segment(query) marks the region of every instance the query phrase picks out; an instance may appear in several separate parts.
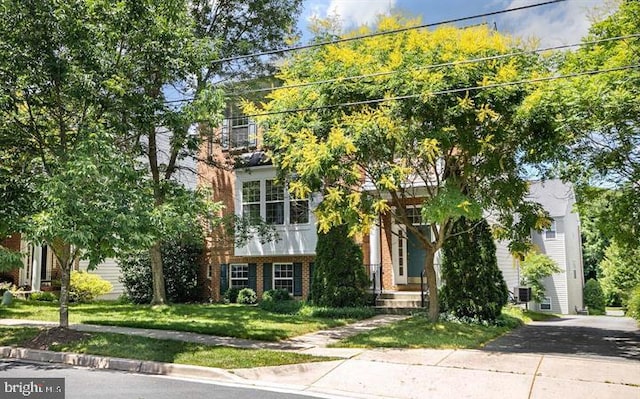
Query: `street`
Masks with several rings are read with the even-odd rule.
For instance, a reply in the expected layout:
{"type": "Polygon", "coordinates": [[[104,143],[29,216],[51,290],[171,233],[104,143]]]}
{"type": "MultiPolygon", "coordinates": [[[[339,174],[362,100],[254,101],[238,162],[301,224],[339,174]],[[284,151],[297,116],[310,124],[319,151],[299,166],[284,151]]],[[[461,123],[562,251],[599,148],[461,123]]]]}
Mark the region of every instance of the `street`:
{"type": "Polygon", "coordinates": [[[270,391],[234,387],[201,381],[190,381],[166,377],[153,376],[103,370],[95,370],[58,365],[6,360],[0,360],[0,378],[22,378],[26,377],[43,378],[65,378],[66,392],[65,399],[166,399],[189,398],[225,399],[229,398],[240,399],[258,398],[265,399],[301,399],[313,397],[270,391]]]}

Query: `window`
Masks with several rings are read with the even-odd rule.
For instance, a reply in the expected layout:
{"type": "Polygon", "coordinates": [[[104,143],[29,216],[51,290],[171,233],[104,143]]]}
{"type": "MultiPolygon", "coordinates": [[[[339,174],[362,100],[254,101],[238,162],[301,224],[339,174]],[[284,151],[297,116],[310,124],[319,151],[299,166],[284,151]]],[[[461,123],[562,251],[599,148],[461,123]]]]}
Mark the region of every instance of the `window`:
{"type": "Polygon", "coordinates": [[[249,269],[247,264],[230,264],[230,288],[244,288],[249,286],[249,279],[248,281],[249,273],[249,269]]]}
{"type": "Polygon", "coordinates": [[[252,223],[258,222],[261,218],[260,211],[260,180],[248,181],[243,183],[242,188],[242,215],[252,223]]]}
{"type": "Polygon", "coordinates": [[[544,237],[546,240],[555,239],[556,237],[556,220],[552,221],[550,227],[544,230],[544,237]]]}
{"type": "Polygon", "coordinates": [[[221,144],[223,149],[254,148],[257,146],[256,123],[247,117],[242,116],[240,117],[231,117],[224,120],[222,130],[221,144]]]}
{"type": "Polygon", "coordinates": [[[406,210],[408,221],[413,225],[423,225],[422,219],[421,208],[417,208],[413,207],[414,208],[407,208],[406,210]]]}
{"type": "Polygon", "coordinates": [[[283,263],[279,264],[277,263],[273,265],[274,269],[273,274],[274,272],[274,289],[285,289],[291,294],[293,294],[293,279],[294,275],[293,268],[293,264],[289,263],[287,264],[283,263]]]}
{"type": "Polygon", "coordinates": [[[551,298],[549,297],[545,297],[540,304],[540,310],[543,310],[548,311],[552,310],[551,302],[551,298]]]}
{"type": "Polygon", "coordinates": [[[284,186],[278,184],[273,180],[266,180],[265,186],[266,190],[265,198],[266,200],[266,215],[265,220],[267,223],[279,225],[284,224],[284,186]]]}
{"type": "Polygon", "coordinates": [[[310,221],[310,208],[309,199],[298,198],[288,192],[285,185],[281,184],[272,179],[262,179],[242,182],[241,200],[242,206],[242,216],[247,219],[252,224],[256,224],[261,220],[273,225],[302,224],[308,224],[310,221]]]}
{"type": "Polygon", "coordinates": [[[209,264],[211,265],[208,265],[207,274],[207,278],[210,279],[212,278],[213,274],[213,265],[209,264]]]}

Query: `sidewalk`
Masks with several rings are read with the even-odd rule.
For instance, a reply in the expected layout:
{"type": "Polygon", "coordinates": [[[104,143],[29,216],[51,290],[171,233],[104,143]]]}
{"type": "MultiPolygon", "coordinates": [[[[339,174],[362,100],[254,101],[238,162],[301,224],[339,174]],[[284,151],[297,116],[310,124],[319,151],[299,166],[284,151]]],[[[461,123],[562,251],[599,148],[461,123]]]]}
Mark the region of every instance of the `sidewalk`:
{"type": "MultiPolygon", "coordinates": [[[[618,360],[536,354],[489,352],[476,350],[378,349],[373,350],[326,348],[327,344],[340,337],[392,321],[395,317],[382,316],[341,328],[314,333],[277,343],[265,343],[208,336],[206,341],[251,348],[258,347],[332,355],[344,351],[342,360],[261,368],[226,370],[189,366],[40,351],[16,348],[0,348],[0,356],[37,361],[63,363],[81,366],[212,380],[226,384],[291,390],[310,395],[317,394],[353,398],[472,398],[483,399],[506,397],[511,399],[552,398],[575,399],[601,398],[624,399],[640,399],[640,362],[629,360],[618,360]]],[[[124,333],[149,334],[154,337],[185,340],[204,339],[197,335],[177,332],[109,327],[109,331],[124,333]]],[[[73,327],[83,331],[107,331],[103,326],[78,325],[73,327]]],[[[0,324],[26,324],[24,320],[1,320],[0,324]]]]}

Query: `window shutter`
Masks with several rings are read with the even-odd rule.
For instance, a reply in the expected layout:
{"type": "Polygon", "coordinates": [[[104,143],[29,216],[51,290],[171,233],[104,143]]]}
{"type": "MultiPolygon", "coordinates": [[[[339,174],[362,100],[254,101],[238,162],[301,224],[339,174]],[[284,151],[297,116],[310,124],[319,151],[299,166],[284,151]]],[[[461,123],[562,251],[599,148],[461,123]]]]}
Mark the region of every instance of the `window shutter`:
{"type": "Polygon", "coordinates": [[[266,291],[272,289],[272,276],[273,278],[272,269],[272,264],[270,263],[264,263],[263,266],[263,290],[266,291]]]}
{"type": "Polygon", "coordinates": [[[228,284],[229,280],[228,275],[228,265],[226,264],[221,264],[220,267],[220,296],[224,295],[228,288],[228,284]]]}
{"type": "Polygon", "coordinates": [[[254,263],[249,263],[248,266],[248,287],[254,290],[255,292],[257,289],[257,265],[254,263]]]}
{"type": "Polygon", "coordinates": [[[312,289],[313,282],[314,276],[314,267],[315,267],[313,262],[312,261],[309,265],[309,282],[310,292],[312,289]]]}
{"type": "Polygon", "coordinates": [[[302,263],[293,263],[293,280],[294,278],[293,285],[293,295],[296,296],[302,296],[302,263]]]}
{"type": "Polygon", "coordinates": [[[224,119],[221,131],[221,147],[224,149],[228,150],[229,149],[229,145],[230,123],[230,119],[224,119]]]}

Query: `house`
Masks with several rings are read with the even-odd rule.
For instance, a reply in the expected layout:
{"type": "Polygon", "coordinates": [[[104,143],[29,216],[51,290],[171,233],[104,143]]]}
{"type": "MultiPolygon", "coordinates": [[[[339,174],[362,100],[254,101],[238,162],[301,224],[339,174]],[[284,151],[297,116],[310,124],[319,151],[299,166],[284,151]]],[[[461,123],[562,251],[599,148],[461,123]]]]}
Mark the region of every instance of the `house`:
{"type": "MultiPolygon", "coordinates": [[[[263,243],[259,237],[251,237],[246,243],[236,244],[220,230],[208,238],[206,268],[208,296],[218,301],[229,287],[251,287],[260,295],[266,290],[272,288],[285,288],[297,298],[307,298],[312,275],[317,237],[313,210],[320,200],[317,196],[301,199],[293,198],[276,179],[276,170],[260,147],[260,137],[256,125],[247,118],[228,118],[206,147],[204,156],[218,164],[226,163],[234,166],[225,169],[200,166],[200,182],[212,190],[214,200],[224,202],[226,211],[250,219],[260,218],[274,225],[280,240],[263,243]]],[[[563,271],[545,280],[547,297],[544,303],[535,306],[538,310],[572,314],[576,308],[582,308],[583,275],[579,219],[573,208],[575,197],[571,186],[555,179],[544,182],[532,182],[529,198],[541,204],[550,214],[554,221],[551,227],[542,233],[532,232],[532,240],[538,249],[555,260],[563,271]]],[[[380,215],[379,219],[362,241],[365,264],[372,281],[372,286],[387,293],[404,292],[408,294],[420,291],[425,251],[411,231],[393,221],[389,215],[380,215]]],[[[496,242],[498,262],[510,290],[519,285],[518,261],[508,252],[506,242],[496,242]]],[[[409,207],[408,212],[410,221],[416,225],[422,224],[419,207],[409,207]]],[[[426,224],[418,229],[429,228],[426,224]]]]}

